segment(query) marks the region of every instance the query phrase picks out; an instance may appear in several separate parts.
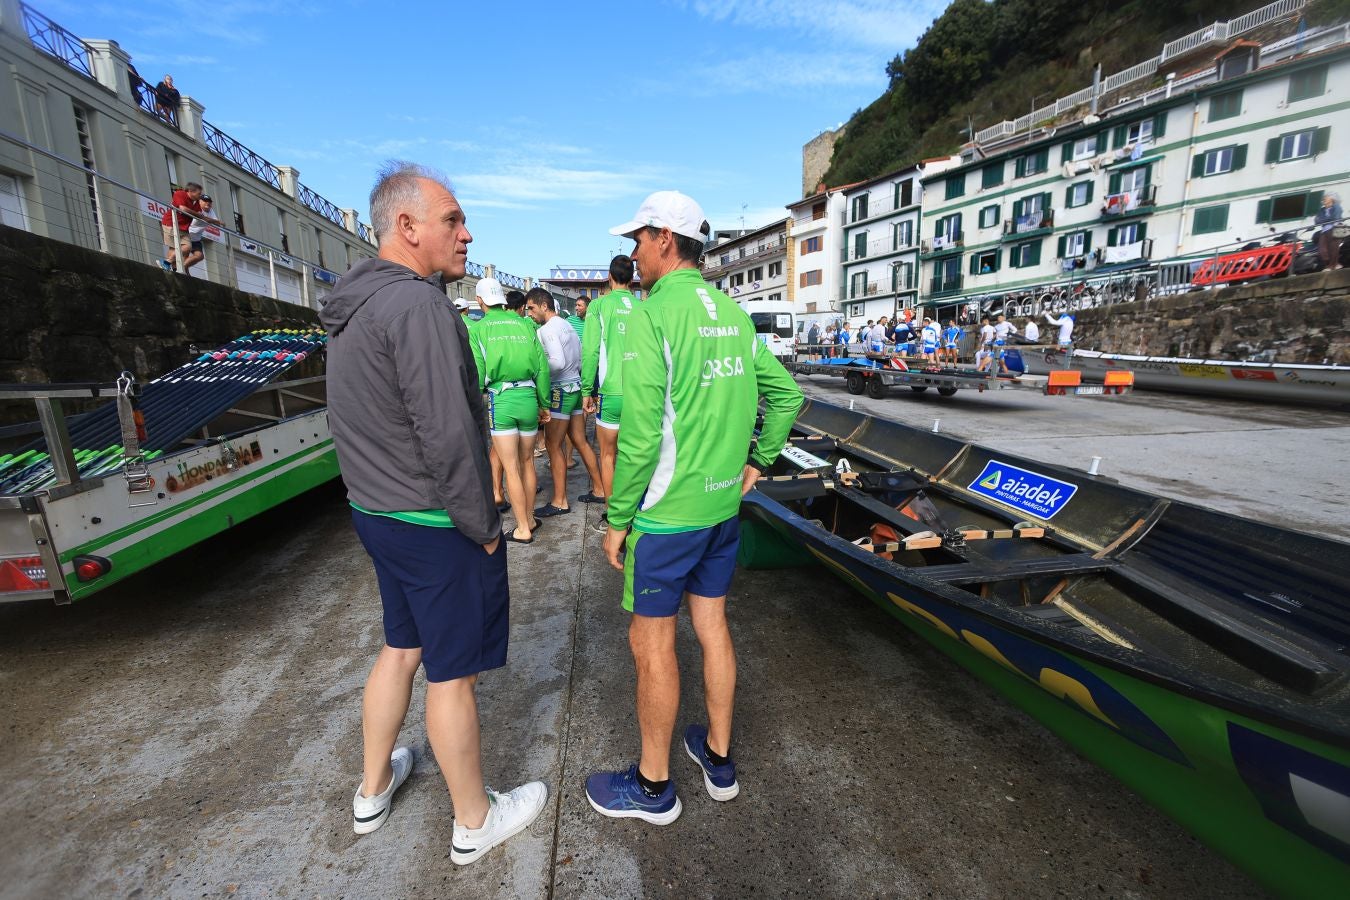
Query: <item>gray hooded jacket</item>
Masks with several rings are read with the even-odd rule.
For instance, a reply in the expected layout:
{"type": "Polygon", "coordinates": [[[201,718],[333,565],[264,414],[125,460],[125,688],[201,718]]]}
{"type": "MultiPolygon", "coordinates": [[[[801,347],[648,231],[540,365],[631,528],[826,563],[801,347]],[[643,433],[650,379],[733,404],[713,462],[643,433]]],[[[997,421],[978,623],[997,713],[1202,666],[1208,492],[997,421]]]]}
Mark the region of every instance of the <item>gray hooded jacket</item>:
{"type": "Polygon", "coordinates": [[[443,508],[465,536],[482,545],[500,536],[502,525],[493,499],[486,447],[486,419],[476,371],[461,318],[439,289],[404,266],[380,259],[357,262],[327,299],[319,318],[329,334],[327,365],[327,393],[331,431],[350,500],[371,511],[392,512],[443,508]]]}

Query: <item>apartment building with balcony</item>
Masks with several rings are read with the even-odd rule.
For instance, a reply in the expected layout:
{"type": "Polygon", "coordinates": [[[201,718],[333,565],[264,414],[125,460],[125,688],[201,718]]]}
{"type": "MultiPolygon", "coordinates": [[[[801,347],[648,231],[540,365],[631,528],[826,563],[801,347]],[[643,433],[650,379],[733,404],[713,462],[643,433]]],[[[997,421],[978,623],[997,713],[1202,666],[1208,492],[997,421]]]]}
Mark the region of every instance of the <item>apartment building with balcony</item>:
{"type": "Polygon", "coordinates": [[[1309,226],[1323,190],[1344,192],[1350,181],[1350,59],[1346,25],[1281,36],[1262,45],[1244,39],[1213,41],[1217,27],[1155,68],[1146,80],[1161,84],[1130,97],[1116,96],[1099,116],[1080,104],[1105,94],[1074,95],[1079,107],[1055,119],[1053,107],[976,134],[977,140],[963,149],[959,167],[924,177],[921,256],[924,299],[941,308],[965,302],[996,303],[1008,292],[1037,291],[1059,284],[1108,279],[1159,262],[1192,262],[1293,227],[1309,226]]]}
{"type": "Polygon", "coordinates": [[[717,233],[705,252],[702,271],[706,280],[738,302],[764,301],[787,302],[787,218],[756,229],[717,233]]]}
{"type": "Polygon", "coordinates": [[[916,306],[919,294],[919,240],[922,166],[912,166],[844,189],[844,207],[840,212],[843,231],[840,252],[841,276],[839,282],[840,309],[847,320],[854,325],[885,316],[892,317],[901,309],[916,306]]]}
{"type": "Polygon", "coordinates": [[[785,269],[787,297],[798,316],[836,313],[842,316],[842,310],[839,304],[844,213],[846,208],[844,191],[854,186],[850,185],[843,188],[825,188],[817,193],[788,205],[789,216],[786,221],[788,244],[785,269]]]}

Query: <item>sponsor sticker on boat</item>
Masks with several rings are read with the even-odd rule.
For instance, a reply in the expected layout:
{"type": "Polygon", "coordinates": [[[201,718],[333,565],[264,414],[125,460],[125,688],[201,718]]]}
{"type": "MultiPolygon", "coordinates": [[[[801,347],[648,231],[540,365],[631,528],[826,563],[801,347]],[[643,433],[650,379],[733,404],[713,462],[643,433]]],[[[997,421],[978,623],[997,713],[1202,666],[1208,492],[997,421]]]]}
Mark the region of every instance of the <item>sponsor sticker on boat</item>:
{"type": "Polygon", "coordinates": [[[1066,482],[992,458],[980,473],[968,486],[968,490],[1044,519],[1052,518],[1065,507],[1077,491],[1077,485],[1066,482]]]}

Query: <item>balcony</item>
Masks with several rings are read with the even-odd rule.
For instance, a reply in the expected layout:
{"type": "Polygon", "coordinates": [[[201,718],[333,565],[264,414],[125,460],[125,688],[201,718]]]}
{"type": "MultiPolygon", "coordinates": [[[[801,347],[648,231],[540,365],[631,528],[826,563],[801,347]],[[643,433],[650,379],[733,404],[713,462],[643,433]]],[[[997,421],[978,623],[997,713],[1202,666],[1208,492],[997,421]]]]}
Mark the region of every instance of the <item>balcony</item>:
{"type": "Polygon", "coordinates": [[[859,301],[892,295],[898,291],[888,289],[883,291],[881,282],[870,282],[858,289],[859,286],[847,285],[841,286],[838,298],[842,301],[859,301]]]}
{"type": "Polygon", "coordinates": [[[1100,271],[1105,268],[1125,267],[1149,261],[1152,255],[1153,239],[1145,239],[1130,244],[1111,247],[1100,247],[1093,251],[1093,257],[1097,264],[1095,271],[1100,271]]]}
{"type": "Polygon", "coordinates": [[[1054,209],[1048,209],[1022,215],[1016,219],[1009,219],[1004,222],[1001,241],[1027,239],[1049,234],[1053,231],[1054,221],[1054,209]]]}
{"type": "Polygon", "coordinates": [[[1141,188],[1131,191],[1108,195],[1102,201],[1100,221],[1115,221],[1134,218],[1151,214],[1156,203],[1156,185],[1148,184],[1141,188]]]}
{"type": "Polygon", "coordinates": [[[930,281],[929,296],[941,296],[961,291],[963,278],[959,274],[953,277],[945,278],[941,276],[934,276],[930,281]]]}
{"type": "Polygon", "coordinates": [[[753,245],[728,249],[724,247],[715,247],[709,250],[705,258],[705,276],[719,274],[745,263],[762,258],[767,258],[777,255],[786,255],[786,242],[775,238],[753,245]]]}
{"type": "Polygon", "coordinates": [[[931,241],[921,241],[921,259],[925,260],[939,258],[960,253],[964,246],[963,232],[957,232],[934,237],[931,241]]]}
{"type": "Polygon", "coordinates": [[[893,253],[911,251],[915,248],[912,240],[907,243],[898,241],[895,236],[888,236],[869,242],[859,249],[855,242],[841,249],[841,262],[847,263],[859,261],[893,253]]]}

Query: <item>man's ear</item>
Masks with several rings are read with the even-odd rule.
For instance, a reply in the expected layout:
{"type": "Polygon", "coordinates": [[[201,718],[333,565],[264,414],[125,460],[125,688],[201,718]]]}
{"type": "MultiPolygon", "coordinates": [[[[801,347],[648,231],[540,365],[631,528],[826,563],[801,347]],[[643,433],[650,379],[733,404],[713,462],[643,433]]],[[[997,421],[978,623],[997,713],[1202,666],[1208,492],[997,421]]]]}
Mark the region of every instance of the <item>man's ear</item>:
{"type": "Polygon", "coordinates": [[[404,236],[405,241],[410,245],[417,246],[419,242],[419,237],[417,233],[416,220],[408,213],[399,213],[396,219],[397,227],[397,231],[404,236]]]}

